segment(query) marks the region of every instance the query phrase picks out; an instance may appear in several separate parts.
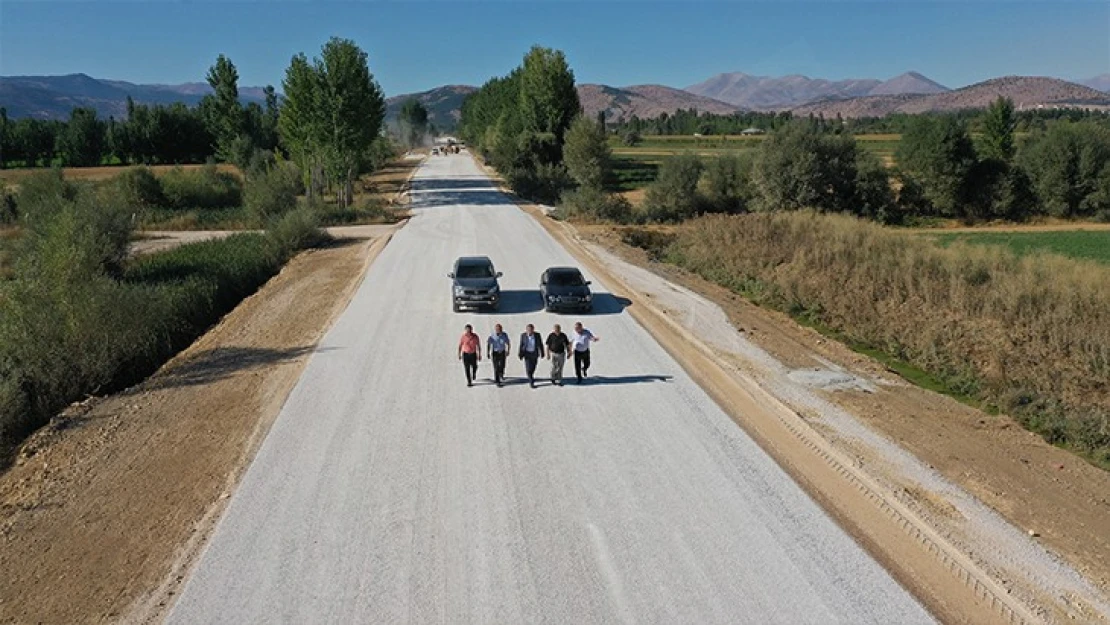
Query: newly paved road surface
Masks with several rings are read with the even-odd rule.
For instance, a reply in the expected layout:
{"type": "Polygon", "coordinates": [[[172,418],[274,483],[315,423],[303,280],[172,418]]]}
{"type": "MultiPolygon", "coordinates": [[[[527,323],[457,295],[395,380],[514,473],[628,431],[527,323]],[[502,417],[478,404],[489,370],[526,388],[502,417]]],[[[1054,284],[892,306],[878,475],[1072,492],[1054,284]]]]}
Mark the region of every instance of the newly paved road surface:
{"type": "MultiPolygon", "coordinates": [[[[572,258],[529,217],[509,203],[466,155],[431,157],[415,179],[416,215],[379,256],[348,308],[320,345],[248,470],[169,618],[174,623],[895,623],[931,622],[923,608],[837,526],[712,402],[601,284],[593,316],[544,314],[536,286],[546,266],[575,264],[572,258]],[[468,389],[454,351],[464,323],[472,323],[484,338],[499,320],[515,341],[528,321],[546,334],[557,321],[567,330],[577,318],[599,335],[588,385],[495,387],[489,362],[481,363],[481,384],[468,389]],[[457,255],[488,254],[504,274],[505,306],[498,314],[451,313],[448,273],[457,255]]],[[[519,380],[523,365],[513,357],[508,373],[519,380]]]]}

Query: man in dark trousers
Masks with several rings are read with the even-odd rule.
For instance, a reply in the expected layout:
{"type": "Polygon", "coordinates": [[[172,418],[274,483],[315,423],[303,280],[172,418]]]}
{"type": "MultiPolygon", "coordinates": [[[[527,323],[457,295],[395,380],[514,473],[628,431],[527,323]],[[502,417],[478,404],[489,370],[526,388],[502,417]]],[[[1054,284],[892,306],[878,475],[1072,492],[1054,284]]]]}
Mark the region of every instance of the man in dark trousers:
{"type": "Polygon", "coordinates": [[[599,337],[595,336],[591,331],[583,327],[582,322],[576,322],[571,337],[571,343],[573,347],[573,354],[575,370],[578,385],[582,383],[583,378],[588,377],[588,370],[590,366],[590,343],[598,341],[599,337]]]}
{"type": "Polygon", "coordinates": [[[472,326],[467,324],[464,329],[464,333],[460,338],[458,348],[458,357],[463,363],[468,387],[473,386],[473,380],[477,375],[478,362],[481,360],[480,337],[472,331],[472,326]]]}
{"type": "Polygon", "coordinates": [[[570,344],[568,337],[561,330],[561,326],[555,323],[552,333],[549,334],[546,340],[546,345],[548,352],[548,357],[551,361],[552,366],[551,371],[551,379],[553,385],[563,386],[563,370],[570,344]]]}
{"type": "Polygon", "coordinates": [[[528,324],[525,331],[521,336],[520,342],[518,346],[518,355],[520,359],[524,361],[526,373],[532,388],[535,388],[535,381],[534,376],[538,360],[544,356],[544,347],[541,339],[539,335],[535,333],[533,324],[528,324]]]}
{"type": "Polygon", "coordinates": [[[504,332],[501,324],[495,324],[494,331],[487,339],[487,356],[493,363],[495,383],[500,387],[503,386],[504,373],[507,355],[511,347],[511,343],[508,335],[504,332]]]}

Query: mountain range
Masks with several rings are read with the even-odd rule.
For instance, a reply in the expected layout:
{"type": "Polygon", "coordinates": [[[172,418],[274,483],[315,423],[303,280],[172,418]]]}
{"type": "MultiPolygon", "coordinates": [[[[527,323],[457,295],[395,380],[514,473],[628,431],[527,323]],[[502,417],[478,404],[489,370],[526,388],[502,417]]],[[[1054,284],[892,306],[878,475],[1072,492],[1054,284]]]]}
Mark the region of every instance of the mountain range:
{"type": "Polygon", "coordinates": [[[1009,76],[989,80],[955,90],[926,94],[871,95],[841,100],[831,99],[808,103],[793,109],[796,115],[814,114],[829,117],[880,117],[894,113],[915,113],[984,108],[999,97],[1010,98],[1018,110],[1033,108],[1062,106],[1099,108],[1110,111],[1110,94],[1078,84],[1054,78],[1009,76]]]}
{"type": "MultiPolygon", "coordinates": [[[[126,116],[126,100],[129,95],[136,103],[155,104],[167,104],[178,102],[194,105],[213,91],[207,83],[188,83],[176,85],[143,85],[120,81],[93,78],[84,74],[73,74],[61,76],[28,76],[0,77],[0,104],[11,118],[67,119],[75,106],[92,106],[103,117],[113,116],[121,118],[126,116]]],[[[240,99],[246,102],[264,102],[263,87],[239,87],[240,99]]]]}
{"type": "Polygon", "coordinates": [[[835,81],[798,75],[779,77],[755,76],[738,72],[717,75],[703,82],[686,87],[685,91],[731,104],[738,108],[748,110],[781,110],[823,99],[843,99],[873,95],[922,94],[946,92],[948,88],[935,82],[916,72],[909,72],[886,81],[874,79],[851,79],[835,81]]]}
{"type": "MultiPolygon", "coordinates": [[[[607,119],[615,121],[635,115],[645,119],[684,108],[723,114],[741,110],[791,110],[799,114],[853,117],[981,107],[1000,95],[1011,97],[1018,106],[1056,106],[1061,105],[1110,106],[1110,73],[1073,83],[1048,77],[1004,77],[953,90],[913,71],[883,81],[871,78],[832,80],[795,75],[780,77],[756,76],[737,72],[720,74],[682,90],[662,85],[611,86],[596,84],[579,84],[578,91],[585,113],[591,117],[604,110],[607,119]]],[[[176,85],[145,85],[93,78],[81,73],[62,76],[30,76],[0,77],[0,104],[11,118],[66,119],[74,106],[93,106],[101,116],[124,117],[128,95],[141,104],[183,102],[192,106],[212,91],[206,83],[188,83],[176,85]]],[[[477,88],[465,85],[446,85],[418,93],[398,95],[387,99],[387,121],[395,120],[401,106],[409,97],[419,99],[429,111],[429,120],[442,130],[453,130],[459,118],[462,101],[477,88]]],[[[245,102],[263,102],[262,87],[240,87],[240,98],[245,102]]]]}

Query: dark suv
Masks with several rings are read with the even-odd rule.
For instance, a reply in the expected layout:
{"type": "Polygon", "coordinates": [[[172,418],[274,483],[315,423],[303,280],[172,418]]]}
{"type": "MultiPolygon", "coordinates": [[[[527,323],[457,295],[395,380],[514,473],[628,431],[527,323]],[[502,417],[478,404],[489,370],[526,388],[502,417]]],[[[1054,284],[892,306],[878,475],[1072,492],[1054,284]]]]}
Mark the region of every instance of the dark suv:
{"type": "Polygon", "coordinates": [[[497,279],[503,275],[495,270],[492,262],[487,256],[479,257],[461,257],[456,260],[453,271],[447,275],[452,279],[452,291],[453,311],[458,312],[465,307],[485,307],[496,310],[500,302],[500,289],[497,279]]]}
{"type": "Polygon", "coordinates": [[[543,272],[540,281],[540,289],[545,309],[549,312],[559,310],[575,310],[589,313],[592,309],[592,295],[589,288],[590,282],[584,279],[579,269],[571,267],[552,267],[543,272]]]}

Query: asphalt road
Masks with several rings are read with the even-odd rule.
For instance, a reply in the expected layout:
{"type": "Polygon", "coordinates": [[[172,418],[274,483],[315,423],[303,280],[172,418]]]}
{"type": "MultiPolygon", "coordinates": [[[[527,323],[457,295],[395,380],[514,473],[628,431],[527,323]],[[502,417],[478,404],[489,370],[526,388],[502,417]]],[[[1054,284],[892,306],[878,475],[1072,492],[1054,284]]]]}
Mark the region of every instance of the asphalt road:
{"type": "Polygon", "coordinates": [[[575,262],[541,227],[498,192],[467,155],[431,157],[414,180],[416,215],[375,261],[349,307],[322,341],[246,474],[168,619],[175,623],[835,623],[931,623],[926,611],[798,488],[716,405],[599,283],[594,314],[582,317],[543,313],[538,293],[539,274],[547,267],[575,262]],[[527,387],[520,361],[511,358],[508,372],[514,383],[497,389],[488,361],[480,364],[481,383],[468,389],[454,351],[464,323],[472,323],[484,339],[499,320],[515,341],[528,321],[545,333],[558,321],[566,330],[579,318],[600,337],[587,385],[527,387]],[[448,273],[457,255],[488,254],[504,274],[505,303],[500,313],[451,313],[448,273]]]}

